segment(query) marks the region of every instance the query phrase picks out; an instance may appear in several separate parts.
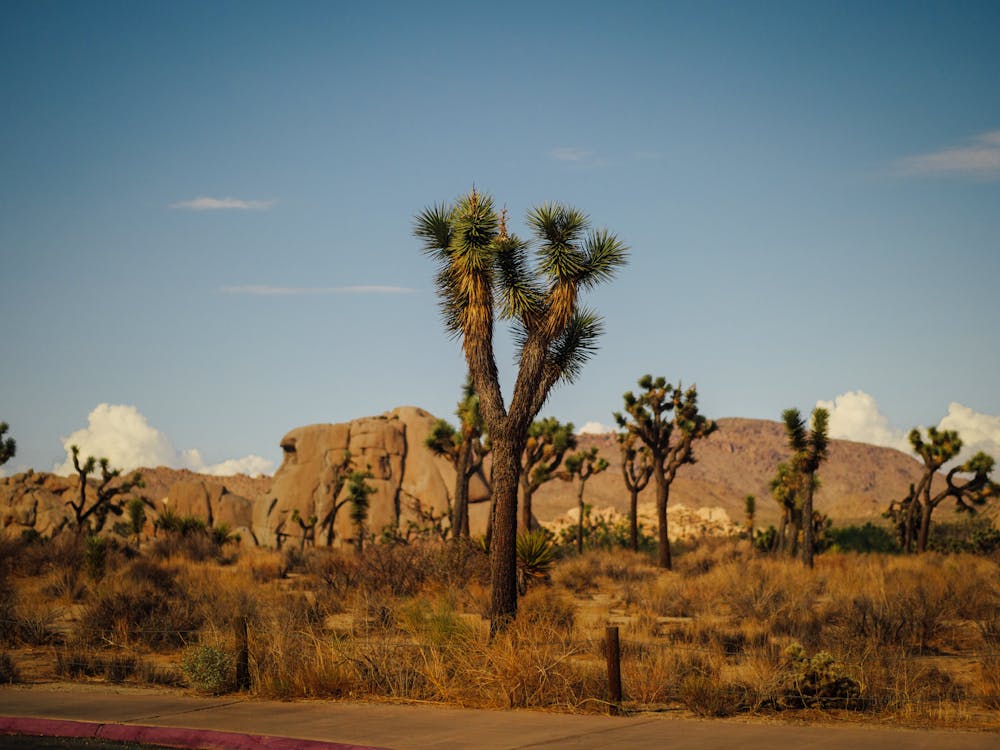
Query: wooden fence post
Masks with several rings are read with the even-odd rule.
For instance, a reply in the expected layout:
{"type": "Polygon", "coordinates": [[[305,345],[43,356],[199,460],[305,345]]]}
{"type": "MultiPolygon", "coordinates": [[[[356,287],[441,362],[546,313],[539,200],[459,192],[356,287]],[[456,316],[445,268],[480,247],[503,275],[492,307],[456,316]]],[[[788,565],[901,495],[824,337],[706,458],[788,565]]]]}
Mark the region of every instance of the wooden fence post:
{"type": "Polygon", "coordinates": [[[620,654],[619,627],[608,625],[606,629],[606,653],[609,693],[609,701],[611,705],[611,712],[614,716],[621,712],[622,692],[620,654]]]}

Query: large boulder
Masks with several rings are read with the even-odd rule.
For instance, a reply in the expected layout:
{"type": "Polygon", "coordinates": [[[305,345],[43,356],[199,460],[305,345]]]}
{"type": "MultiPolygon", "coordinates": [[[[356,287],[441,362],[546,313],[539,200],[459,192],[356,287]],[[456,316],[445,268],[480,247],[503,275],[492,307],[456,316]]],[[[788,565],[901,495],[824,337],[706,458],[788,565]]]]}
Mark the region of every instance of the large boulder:
{"type": "MultiPolygon", "coordinates": [[[[420,512],[446,516],[452,500],[455,482],[455,470],[447,460],[434,454],[424,443],[435,421],[434,416],[419,408],[406,406],[397,408],[380,416],[362,418],[339,424],[316,424],[294,429],[282,438],[283,463],[274,476],[269,493],[256,505],[254,523],[255,535],[261,543],[277,545],[286,538],[302,539],[302,525],[317,519],[316,542],[323,545],[329,540],[351,541],[355,535],[346,505],[347,489],[345,484],[334,498],[338,478],[344,475],[345,458],[349,452],[352,467],[372,472],[367,530],[377,535],[387,529],[403,533],[410,520],[419,523],[420,512]]],[[[474,481],[469,491],[473,503],[488,500],[488,491],[481,481],[474,481]]]]}

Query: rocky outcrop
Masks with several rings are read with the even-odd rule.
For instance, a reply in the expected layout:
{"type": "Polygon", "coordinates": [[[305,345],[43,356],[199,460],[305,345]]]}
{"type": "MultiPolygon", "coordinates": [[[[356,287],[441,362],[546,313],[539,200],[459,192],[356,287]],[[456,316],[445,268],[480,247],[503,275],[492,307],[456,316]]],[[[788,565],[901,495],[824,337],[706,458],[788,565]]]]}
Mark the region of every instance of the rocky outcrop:
{"type": "MultiPolygon", "coordinates": [[[[668,536],[671,541],[700,538],[708,536],[717,537],[735,536],[743,532],[743,527],[733,522],[726,511],[719,507],[706,507],[692,508],[680,503],[670,503],[668,507],[668,536]]],[[[612,506],[591,510],[590,517],[592,522],[604,521],[608,526],[625,525],[628,521],[628,514],[620,512],[612,506]]],[[[558,535],[567,529],[576,529],[579,517],[579,508],[571,508],[566,513],[543,525],[558,535]]],[[[640,503],[637,507],[637,517],[639,525],[646,528],[647,533],[654,534],[657,527],[655,503],[640,503]]]]}
{"type": "Polygon", "coordinates": [[[191,516],[202,519],[210,526],[216,527],[225,525],[239,534],[241,538],[253,537],[252,531],[255,501],[230,492],[224,484],[209,482],[203,479],[185,479],[176,482],[171,486],[166,497],[159,502],[156,510],[167,509],[180,516],[191,516]]]}
{"type": "MultiPolygon", "coordinates": [[[[140,470],[145,487],[135,489],[130,495],[116,497],[123,505],[131,497],[143,496],[150,500],[153,507],[147,509],[148,530],[161,510],[168,509],[181,516],[194,516],[211,525],[225,524],[244,538],[252,538],[254,500],[230,491],[228,484],[247,489],[256,495],[263,494],[270,485],[270,478],[259,480],[243,476],[218,478],[199,475],[185,470],[160,468],[140,470]]],[[[73,522],[73,514],[67,503],[78,499],[79,487],[78,478],[30,471],[0,479],[0,534],[10,537],[20,536],[24,531],[31,530],[43,536],[50,536],[73,522]]],[[[88,504],[96,500],[93,479],[87,488],[88,504]]],[[[108,518],[104,532],[109,532],[115,522],[121,519],[112,515],[108,518]]]]}
{"type": "MultiPolygon", "coordinates": [[[[347,495],[346,485],[334,496],[338,476],[344,472],[345,455],[349,453],[352,467],[372,472],[367,529],[377,535],[387,528],[403,533],[409,521],[420,524],[420,512],[447,516],[455,485],[455,470],[447,460],[434,454],[424,443],[436,417],[417,407],[400,407],[379,416],[362,418],[347,423],[310,425],[292,430],[280,440],[284,458],[263,501],[256,504],[253,529],[262,544],[277,545],[280,539],[300,540],[304,531],[295,516],[307,523],[316,518],[316,543],[353,540],[355,534],[345,502],[347,495]]],[[[470,489],[471,502],[488,501],[488,491],[481,481],[474,481],[470,489]]],[[[479,533],[485,530],[485,513],[474,516],[481,519],[479,533]]]]}
{"type": "Polygon", "coordinates": [[[30,529],[47,536],[63,527],[72,517],[66,505],[67,501],[76,497],[78,485],[74,480],[51,474],[37,473],[30,471],[0,479],[0,532],[6,536],[15,537],[30,529]]]}

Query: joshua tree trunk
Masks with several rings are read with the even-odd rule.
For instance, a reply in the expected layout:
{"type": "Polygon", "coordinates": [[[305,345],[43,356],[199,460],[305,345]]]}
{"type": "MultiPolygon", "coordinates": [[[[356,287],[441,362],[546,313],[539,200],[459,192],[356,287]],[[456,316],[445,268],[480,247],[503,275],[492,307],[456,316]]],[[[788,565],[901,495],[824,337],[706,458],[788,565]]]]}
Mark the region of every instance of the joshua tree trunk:
{"type": "Polygon", "coordinates": [[[807,483],[802,511],[803,537],[802,559],[804,564],[810,568],[814,568],[814,535],[813,512],[813,503],[814,483],[812,474],[807,474],[805,478],[807,483]]]}
{"type": "Polygon", "coordinates": [[[788,510],[783,508],[776,533],[771,543],[771,552],[779,554],[783,554],[785,537],[788,515],[788,510]]]}
{"type": "Polygon", "coordinates": [[[456,464],[456,481],[454,505],[452,515],[452,535],[455,539],[461,536],[469,537],[468,508],[469,487],[470,479],[470,470],[473,448],[471,439],[465,435],[461,446],[456,464]]]}
{"type": "Polygon", "coordinates": [[[516,543],[518,483],[523,442],[516,443],[498,435],[493,444],[492,482],[494,507],[492,537],[490,541],[490,559],[492,592],[491,635],[501,629],[516,615],[517,606],[516,543]]]}
{"type": "Polygon", "coordinates": [[[672,569],[671,553],[668,533],[667,508],[669,497],[669,486],[664,473],[662,460],[656,458],[654,466],[654,479],[656,486],[657,503],[659,567],[668,570],[672,569]]]}
{"type": "Polygon", "coordinates": [[[633,488],[630,492],[630,546],[633,551],[638,551],[638,534],[637,511],[638,498],[639,492],[633,488]]]}
{"type": "Polygon", "coordinates": [[[530,531],[534,528],[534,524],[532,506],[533,491],[530,482],[525,481],[522,473],[521,482],[521,523],[520,528],[526,531],[530,531]]]}
{"type": "Polygon", "coordinates": [[[584,490],[585,482],[580,480],[578,494],[578,505],[579,515],[577,529],[576,541],[577,553],[582,555],[583,549],[583,535],[584,513],[584,490]]]}
{"type": "Polygon", "coordinates": [[[926,551],[929,538],[929,531],[933,509],[932,505],[925,500],[922,504],[921,520],[917,542],[917,552],[922,553],[926,551]]]}

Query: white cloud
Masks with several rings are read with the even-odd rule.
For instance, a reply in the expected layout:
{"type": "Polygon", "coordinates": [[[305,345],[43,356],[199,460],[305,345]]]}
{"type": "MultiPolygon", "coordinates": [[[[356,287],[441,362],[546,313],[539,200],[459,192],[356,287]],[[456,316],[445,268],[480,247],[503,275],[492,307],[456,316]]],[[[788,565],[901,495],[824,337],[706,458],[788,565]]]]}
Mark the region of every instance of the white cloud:
{"type": "Polygon", "coordinates": [[[615,431],[613,427],[606,426],[599,422],[595,421],[589,421],[577,430],[577,435],[592,434],[604,434],[615,431]]]}
{"type": "Polygon", "coordinates": [[[164,433],[149,424],[145,416],[133,406],[103,404],[97,406],[88,416],[88,425],[61,439],[67,459],[52,470],[57,474],[72,475],[74,471],[70,446],[78,445],[81,456],[107,457],[113,467],[128,471],[142,467],[166,466],[172,468],[183,468],[202,473],[217,475],[236,473],[260,474],[273,472],[274,463],[255,454],[210,465],[205,463],[197,449],[178,451],[164,433]]]}
{"type": "MultiPolygon", "coordinates": [[[[816,405],[830,411],[830,437],[894,448],[912,455],[908,438],[909,431],[892,426],[886,416],[880,410],[874,397],[859,390],[839,395],[832,401],[818,401],[816,405]]],[[[948,408],[948,413],[936,424],[937,429],[956,430],[962,439],[963,447],[956,461],[964,461],[980,450],[1000,460],[1000,417],[977,412],[956,402],[952,402],[948,408]]]]}
{"type": "Polygon", "coordinates": [[[989,415],[977,412],[956,402],[952,402],[949,406],[948,414],[940,421],[938,427],[942,429],[956,430],[962,439],[963,448],[958,459],[965,460],[980,450],[1000,460],[1000,416],[989,415]]]}
{"type": "Polygon", "coordinates": [[[251,454],[241,458],[227,460],[217,464],[209,465],[197,470],[201,473],[216,476],[228,476],[236,474],[246,474],[250,476],[257,476],[263,474],[271,474],[274,470],[274,462],[255,454],[251,454]]]}
{"type": "Polygon", "coordinates": [[[299,287],[264,285],[237,285],[220,287],[220,291],[227,294],[237,294],[259,296],[286,296],[309,295],[345,294],[409,294],[417,291],[412,288],[390,285],[361,285],[330,287],[299,287]]]}
{"type": "Polygon", "coordinates": [[[204,196],[190,200],[174,202],[169,205],[169,208],[196,211],[229,210],[268,210],[276,204],[276,200],[244,200],[231,197],[217,198],[204,196]]]}
{"type": "Polygon", "coordinates": [[[905,452],[910,451],[906,433],[891,426],[887,418],[879,409],[874,397],[862,391],[858,390],[839,395],[832,401],[818,401],[816,406],[827,409],[830,413],[829,433],[832,438],[848,440],[899,449],[905,452]]]}
{"type": "Polygon", "coordinates": [[[983,179],[1000,178],[1000,130],[983,133],[971,139],[965,145],[950,147],[934,152],[904,157],[896,162],[896,172],[905,175],[932,175],[939,174],[974,177],[983,179]]]}

